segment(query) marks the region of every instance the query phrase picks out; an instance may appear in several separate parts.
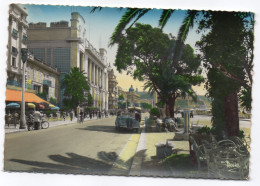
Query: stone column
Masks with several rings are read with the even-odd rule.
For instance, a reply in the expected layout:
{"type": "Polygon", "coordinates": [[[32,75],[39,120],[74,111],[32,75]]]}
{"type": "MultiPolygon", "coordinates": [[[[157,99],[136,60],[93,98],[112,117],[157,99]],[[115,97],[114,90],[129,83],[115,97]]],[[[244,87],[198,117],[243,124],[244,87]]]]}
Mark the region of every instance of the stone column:
{"type": "Polygon", "coordinates": [[[92,63],[93,67],[93,84],[96,85],[96,67],[95,63],[92,63]]]}

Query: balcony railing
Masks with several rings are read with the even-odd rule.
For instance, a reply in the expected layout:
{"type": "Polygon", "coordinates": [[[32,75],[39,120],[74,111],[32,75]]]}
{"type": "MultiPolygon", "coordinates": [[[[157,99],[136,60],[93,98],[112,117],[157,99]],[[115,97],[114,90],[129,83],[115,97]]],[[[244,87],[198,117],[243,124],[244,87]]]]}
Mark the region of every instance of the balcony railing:
{"type": "Polygon", "coordinates": [[[7,85],[18,86],[16,87],[21,87],[21,82],[20,82],[13,80],[7,80],[7,85]]]}
{"type": "Polygon", "coordinates": [[[92,46],[90,42],[86,39],[85,41],[85,45],[86,49],[90,50],[96,57],[96,58],[102,62],[103,64],[104,62],[104,60],[98,51],[92,46]]]}

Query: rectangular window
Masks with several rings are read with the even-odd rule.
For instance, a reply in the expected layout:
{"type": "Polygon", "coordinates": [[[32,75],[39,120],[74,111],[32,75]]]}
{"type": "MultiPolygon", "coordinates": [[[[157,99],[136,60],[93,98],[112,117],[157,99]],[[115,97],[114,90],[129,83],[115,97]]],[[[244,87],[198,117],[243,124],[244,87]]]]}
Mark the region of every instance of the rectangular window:
{"type": "Polygon", "coordinates": [[[17,56],[18,52],[17,48],[12,46],[12,54],[16,56],[17,56]]]}
{"type": "Polygon", "coordinates": [[[29,50],[32,55],[33,55],[35,59],[41,62],[45,62],[45,48],[30,48],[29,50]]]}
{"type": "Polygon", "coordinates": [[[27,42],[27,37],[28,36],[24,35],[22,37],[22,41],[25,45],[27,42]]]}
{"type": "Polygon", "coordinates": [[[48,48],[47,51],[47,64],[50,65],[51,65],[51,48],[48,48]]]}
{"type": "Polygon", "coordinates": [[[16,67],[16,58],[14,57],[12,57],[12,61],[11,65],[12,67],[16,67]]]}
{"type": "Polygon", "coordinates": [[[18,36],[18,31],[17,30],[13,28],[12,32],[12,36],[15,38],[19,37],[18,36]]]}
{"type": "Polygon", "coordinates": [[[34,87],[33,87],[36,92],[36,93],[40,93],[41,87],[42,86],[34,85],[34,87]]]}
{"type": "Polygon", "coordinates": [[[62,72],[70,72],[70,48],[53,48],[53,62],[56,67],[62,72]]]}

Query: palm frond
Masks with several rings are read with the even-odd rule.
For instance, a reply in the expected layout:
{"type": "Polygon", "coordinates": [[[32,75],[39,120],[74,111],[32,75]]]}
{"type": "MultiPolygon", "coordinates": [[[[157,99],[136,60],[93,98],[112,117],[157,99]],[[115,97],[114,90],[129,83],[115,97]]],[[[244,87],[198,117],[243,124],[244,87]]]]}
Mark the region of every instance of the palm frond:
{"type": "Polygon", "coordinates": [[[128,23],[139,14],[143,11],[143,9],[135,8],[128,8],[124,15],[122,17],[119,23],[116,27],[110,39],[110,43],[109,45],[111,46],[115,44],[119,39],[122,33],[122,32],[125,28],[128,23]]]}
{"type": "Polygon", "coordinates": [[[96,10],[101,11],[102,9],[102,7],[98,6],[100,7],[94,7],[90,12],[90,13],[94,13],[96,10]]]}
{"type": "Polygon", "coordinates": [[[174,13],[175,10],[171,9],[167,9],[169,10],[163,10],[163,11],[160,17],[159,21],[159,25],[161,28],[162,30],[171,16],[173,12],[174,13]]]}
{"type": "Polygon", "coordinates": [[[187,12],[187,16],[185,17],[179,30],[177,40],[184,42],[186,40],[188,33],[191,28],[193,28],[194,22],[198,12],[197,10],[190,10],[187,12]]]}
{"type": "Polygon", "coordinates": [[[129,27],[130,28],[143,16],[152,9],[142,9],[142,10],[139,14],[137,18],[135,20],[129,27]]]}
{"type": "Polygon", "coordinates": [[[173,66],[176,65],[176,62],[179,61],[182,55],[184,44],[185,41],[187,37],[188,33],[191,28],[193,28],[194,22],[196,17],[198,13],[198,11],[196,10],[189,10],[187,13],[186,17],[185,17],[181,26],[178,33],[176,44],[174,51],[173,62],[173,66]]]}

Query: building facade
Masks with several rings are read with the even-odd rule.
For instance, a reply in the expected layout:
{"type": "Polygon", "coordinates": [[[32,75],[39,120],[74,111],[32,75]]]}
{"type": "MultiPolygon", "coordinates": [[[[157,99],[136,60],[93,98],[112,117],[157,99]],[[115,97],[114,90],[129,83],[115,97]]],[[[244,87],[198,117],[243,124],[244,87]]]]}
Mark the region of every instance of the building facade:
{"type": "Polygon", "coordinates": [[[108,73],[108,80],[109,96],[108,98],[109,102],[109,109],[117,109],[118,107],[118,103],[117,105],[118,99],[118,91],[117,86],[118,82],[114,73],[114,71],[110,66],[109,64],[108,73]]]}
{"type": "MultiPolygon", "coordinates": [[[[108,110],[108,82],[107,67],[106,50],[102,48],[98,51],[93,47],[86,37],[85,20],[78,12],[71,12],[70,26],[68,21],[52,22],[48,28],[47,23],[30,23],[28,31],[28,47],[30,52],[39,60],[55,68],[57,68],[61,71],[60,81],[62,81],[65,75],[69,73],[71,68],[76,67],[85,72],[90,85],[90,92],[93,98],[94,102],[93,106],[97,107],[101,110],[108,110]]],[[[64,89],[60,89],[60,106],[63,106],[64,93],[64,89]]]]}
{"type": "MultiPolygon", "coordinates": [[[[8,50],[7,73],[7,89],[16,90],[21,90],[22,84],[22,78],[23,64],[21,58],[21,48],[27,48],[28,28],[28,24],[26,18],[28,15],[26,11],[20,6],[15,4],[11,4],[9,12],[9,24],[8,31],[9,29],[8,50]]],[[[26,63],[24,64],[26,81],[25,86],[25,91],[37,94],[38,93],[45,93],[47,101],[50,101],[50,98],[57,100],[59,96],[59,79],[60,73],[49,65],[35,58],[31,55],[29,55],[26,63]]]]}
{"type": "Polygon", "coordinates": [[[8,50],[7,71],[7,84],[15,86],[21,87],[22,78],[23,64],[21,58],[21,48],[27,48],[27,34],[28,24],[26,19],[28,15],[26,11],[21,7],[20,6],[15,4],[11,4],[10,7],[9,11],[8,42],[8,50]]]}
{"type": "Polygon", "coordinates": [[[27,61],[26,76],[26,89],[33,89],[36,94],[39,93],[44,93],[46,96],[46,100],[49,101],[52,99],[57,101],[55,102],[59,104],[59,94],[60,80],[59,82],[60,77],[60,73],[57,68],[54,68],[48,65],[37,60],[32,56],[30,56],[27,61]]]}

